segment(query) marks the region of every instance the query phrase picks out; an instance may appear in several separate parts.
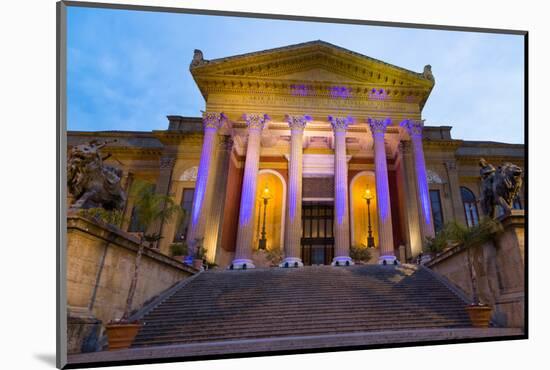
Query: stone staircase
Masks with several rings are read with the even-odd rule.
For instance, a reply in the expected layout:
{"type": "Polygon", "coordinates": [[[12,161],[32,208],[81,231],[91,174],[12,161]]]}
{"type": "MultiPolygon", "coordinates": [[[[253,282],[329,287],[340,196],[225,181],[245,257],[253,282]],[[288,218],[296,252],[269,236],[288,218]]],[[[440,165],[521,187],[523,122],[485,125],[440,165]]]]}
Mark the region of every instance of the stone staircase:
{"type": "Polygon", "coordinates": [[[134,342],[135,347],[273,338],[326,335],[399,330],[418,330],[444,328],[469,328],[471,325],[462,300],[425,269],[414,265],[388,266],[366,265],[346,267],[319,266],[294,269],[279,268],[231,271],[211,270],[199,274],[143,316],[141,320],[145,323],[134,342]]]}

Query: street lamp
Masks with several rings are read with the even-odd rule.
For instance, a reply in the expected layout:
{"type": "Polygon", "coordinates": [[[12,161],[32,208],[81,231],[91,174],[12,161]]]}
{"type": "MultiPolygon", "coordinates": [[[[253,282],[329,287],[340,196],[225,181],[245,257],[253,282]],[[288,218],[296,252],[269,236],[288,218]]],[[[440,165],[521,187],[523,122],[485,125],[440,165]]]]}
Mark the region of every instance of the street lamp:
{"type": "Polygon", "coordinates": [[[364,200],[365,198],[367,206],[368,222],[368,228],[367,247],[370,248],[374,248],[375,246],[374,239],[372,235],[371,219],[370,212],[370,202],[373,197],[371,193],[369,188],[366,188],[363,198],[364,200]]]}
{"type": "Polygon", "coordinates": [[[273,198],[272,197],[269,189],[267,185],[267,183],[260,197],[263,199],[264,206],[263,217],[263,222],[261,236],[258,247],[261,251],[266,249],[266,232],[265,228],[266,224],[266,211],[269,199],[273,198]]]}

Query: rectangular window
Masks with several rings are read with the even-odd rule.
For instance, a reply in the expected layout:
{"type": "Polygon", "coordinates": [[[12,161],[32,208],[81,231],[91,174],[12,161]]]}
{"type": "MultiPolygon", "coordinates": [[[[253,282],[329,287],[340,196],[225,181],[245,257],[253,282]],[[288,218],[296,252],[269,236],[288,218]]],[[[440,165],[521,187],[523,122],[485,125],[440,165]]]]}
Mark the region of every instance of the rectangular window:
{"type": "MultiPolygon", "coordinates": [[[[128,232],[145,232],[146,225],[141,225],[139,222],[137,212],[137,207],[134,205],[132,209],[131,217],[130,222],[128,228],[128,232]]],[[[150,191],[155,193],[156,185],[154,184],[149,184],[147,185],[151,187],[150,191]]]]}
{"type": "Polygon", "coordinates": [[[432,214],[434,225],[434,229],[436,233],[442,229],[444,224],[444,221],[441,201],[440,196],[440,190],[429,190],[431,204],[432,214]]]}
{"type": "Polygon", "coordinates": [[[189,221],[192,209],[194,192],[194,188],[184,188],[182,194],[181,207],[185,213],[184,217],[177,231],[174,236],[174,241],[177,242],[185,241],[188,228],[189,221]]]}

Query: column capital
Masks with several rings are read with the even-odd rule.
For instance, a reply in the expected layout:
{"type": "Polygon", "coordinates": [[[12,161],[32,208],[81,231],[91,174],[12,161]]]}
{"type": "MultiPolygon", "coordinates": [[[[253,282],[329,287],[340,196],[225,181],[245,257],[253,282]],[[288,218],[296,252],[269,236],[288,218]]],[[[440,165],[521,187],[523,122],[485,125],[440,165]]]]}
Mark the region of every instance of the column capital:
{"type": "Polygon", "coordinates": [[[245,120],[249,130],[258,130],[262,131],[265,126],[265,123],[269,121],[270,117],[266,114],[260,113],[249,113],[242,115],[245,120]]]}
{"type": "Polygon", "coordinates": [[[286,114],[285,118],[288,123],[290,129],[293,130],[304,130],[305,127],[307,123],[308,122],[312,120],[312,117],[308,115],[299,115],[301,116],[290,115],[286,114]]]}
{"type": "Polygon", "coordinates": [[[410,136],[413,137],[422,137],[422,135],[424,124],[424,120],[412,120],[408,119],[401,122],[400,126],[405,128],[410,136]]]}
{"type": "Polygon", "coordinates": [[[175,163],[175,158],[171,156],[164,156],[160,158],[160,169],[172,169],[175,163]]]}
{"type": "Polygon", "coordinates": [[[332,128],[335,133],[338,132],[344,132],[348,129],[349,124],[353,122],[353,118],[348,116],[349,117],[339,117],[328,115],[328,119],[331,124],[332,128]]]}
{"type": "Polygon", "coordinates": [[[202,117],[204,129],[219,129],[226,122],[227,118],[224,114],[225,113],[209,112],[203,112],[203,116],[202,117]]]}
{"type": "Polygon", "coordinates": [[[376,134],[380,134],[384,135],[388,126],[392,123],[390,118],[385,118],[381,119],[372,117],[369,117],[367,121],[371,130],[372,135],[374,136],[376,134]]]}

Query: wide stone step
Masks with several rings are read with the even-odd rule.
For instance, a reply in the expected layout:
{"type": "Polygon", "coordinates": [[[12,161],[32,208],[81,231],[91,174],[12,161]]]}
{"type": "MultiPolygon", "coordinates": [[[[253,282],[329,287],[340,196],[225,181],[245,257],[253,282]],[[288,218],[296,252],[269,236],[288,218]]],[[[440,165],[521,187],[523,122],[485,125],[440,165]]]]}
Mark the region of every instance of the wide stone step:
{"type": "MultiPolygon", "coordinates": [[[[297,330],[306,330],[310,327],[334,328],[343,327],[340,323],[336,324],[327,324],[330,318],[325,318],[325,320],[313,320],[299,319],[279,321],[267,324],[263,322],[230,321],[201,326],[201,323],[196,322],[180,325],[145,327],[139,332],[140,337],[154,335],[184,333],[188,335],[197,331],[202,334],[220,335],[227,331],[234,332],[236,328],[246,328],[247,331],[256,332],[264,331],[269,332],[279,330],[293,332],[297,330]]],[[[369,318],[370,319],[351,319],[346,321],[345,326],[357,328],[383,328],[388,325],[400,324],[407,325],[427,325],[425,320],[408,318],[404,319],[400,318],[394,318],[382,320],[369,318]]],[[[430,325],[441,326],[454,325],[465,326],[469,326],[470,320],[466,317],[445,317],[443,318],[433,317],[429,319],[430,325]]]]}
{"type": "MultiPolygon", "coordinates": [[[[464,307],[460,306],[451,307],[447,304],[441,303],[435,303],[429,307],[418,306],[413,304],[388,306],[383,304],[373,305],[367,303],[360,305],[352,305],[352,306],[332,304],[311,306],[305,305],[285,306],[276,311],[279,316],[302,314],[312,314],[317,312],[326,313],[360,312],[364,313],[383,314],[395,314],[412,312],[416,315],[421,314],[429,314],[446,312],[448,310],[452,311],[465,312],[464,307]]],[[[221,316],[246,314],[255,317],[264,317],[266,312],[271,312],[276,305],[264,305],[256,307],[240,307],[236,306],[229,308],[223,308],[217,307],[216,311],[211,307],[200,307],[181,309],[165,309],[162,311],[153,311],[144,317],[144,321],[162,317],[174,316],[180,319],[203,316],[214,318],[221,316]]]]}
{"type": "Polygon", "coordinates": [[[299,269],[271,269],[239,271],[209,271],[203,272],[152,310],[141,319],[145,324],[138,334],[133,346],[143,346],[308,335],[319,335],[404,329],[447,328],[460,328],[471,326],[462,301],[452,292],[427,272],[415,266],[382,266],[370,265],[341,268],[324,267],[307,267],[299,269]]]}
{"type": "Polygon", "coordinates": [[[317,327],[300,327],[292,329],[285,329],[253,330],[235,329],[230,332],[221,334],[220,332],[212,333],[198,331],[186,333],[167,335],[166,336],[160,335],[142,338],[138,336],[133,346],[148,345],[154,345],[172,343],[185,343],[226,340],[241,338],[241,339],[264,338],[287,336],[330,334],[359,332],[363,332],[385,330],[397,330],[427,328],[452,328],[467,327],[467,324],[459,323],[432,323],[428,324],[424,323],[398,323],[392,322],[384,326],[376,325],[365,325],[361,326],[344,324],[337,327],[315,326],[317,327]]]}
{"type": "Polygon", "coordinates": [[[209,325],[213,325],[213,322],[220,321],[224,323],[259,323],[264,326],[268,320],[272,320],[278,323],[282,322],[301,321],[315,321],[332,320],[336,317],[343,317],[340,315],[345,315],[347,321],[379,321],[381,316],[389,316],[394,320],[425,320],[437,318],[456,319],[464,319],[469,317],[464,310],[445,310],[447,311],[419,313],[407,312],[386,313],[374,312],[350,311],[333,311],[324,313],[320,312],[313,312],[309,314],[307,312],[291,315],[282,315],[271,313],[260,314],[251,318],[247,315],[235,315],[231,316],[223,315],[218,316],[212,315],[199,315],[185,318],[183,321],[181,317],[172,317],[158,318],[155,320],[143,320],[146,324],[143,330],[148,330],[152,327],[176,325],[195,325],[200,324],[209,325]]]}

